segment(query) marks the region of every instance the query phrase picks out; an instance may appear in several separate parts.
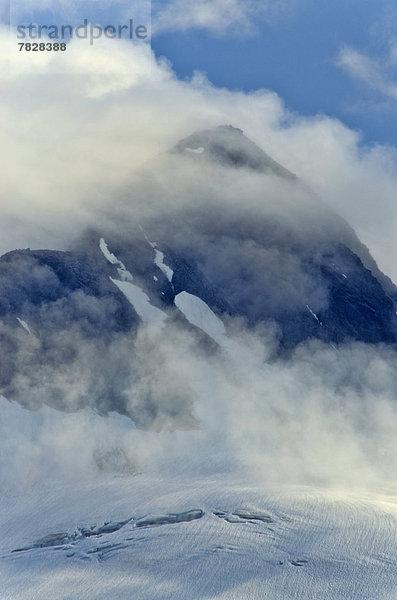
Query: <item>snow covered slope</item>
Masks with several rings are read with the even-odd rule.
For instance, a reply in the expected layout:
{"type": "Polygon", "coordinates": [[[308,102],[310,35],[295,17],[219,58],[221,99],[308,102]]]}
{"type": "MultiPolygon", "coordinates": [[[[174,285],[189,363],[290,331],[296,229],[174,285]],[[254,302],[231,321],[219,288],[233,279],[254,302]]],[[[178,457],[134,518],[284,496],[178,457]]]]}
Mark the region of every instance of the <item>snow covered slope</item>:
{"type": "MultiPolygon", "coordinates": [[[[0,565],[3,600],[30,600],[35,597],[56,600],[94,600],[137,598],[141,600],[231,599],[308,600],[394,600],[397,588],[397,497],[368,493],[364,495],[304,486],[269,486],[244,474],[218,473],[214,456],[212,475],[191,474],[163,461],[163,472],[135,473],[127,471],[82,477],[78,463],[70,464],[70,479],[66,474],[19,490],[2,487],[0,565]]],[[[23,423],[29,441],[28,430],[37,431],[37,420],[47,420],[47,426],[60,430],[71,417],[43,408],[35,414],[15,405],[6,407],[2,399],[3,414],[8,413],[8,425],[23,423]],[[21,410],[27,413],[21,421],[21,410]]],[[[86,414],[82,420],[98,433],[98,442],[106,443],[109,434],[120,437],[129,431],[128,420],[120,417],[112,421],[86,414]]],[[[136,432],[138,436],[151,437],[155,434],[136,432]]]]}
{"type": "Polygon", "coordinates": [[[317,490],[277,490],[264,493],[257,489],[195,482],[188,486],[177,481],[168,486],[162,481],[146,479],[129,485],[122,481],[115,496],[115,488],[102,486],[78,496],[69,491],[61,498],[37,498],[34,505],[25,506],[33,519],[46,525],[41,531],[16,515],[8,524],[24,531],[2,543],[2,598],[26,600],[36,597],[60,599],[119,599],[130,597],[146,600],[185,600],[189,598],[255,599],[284,600],[315,598],[319,600],[393,600],[397,587],[395,538],[397,533],[395,504],[374,499],[363,500],[352,497],[331,498],[317,490]],[[15,542],[31,542],[44,531],[52,532],[36,543],[38,547],[12,552],[15,542]],[[103,526],[105,514],[111,514],[115,520],[103,526]],[[82,517],[69,508],[78,502],[82,517]],[[112,501],[111,509],[104,507],[103,496],[112,501]],[[121,491],[128,502],[120,500],[121,491]]]}

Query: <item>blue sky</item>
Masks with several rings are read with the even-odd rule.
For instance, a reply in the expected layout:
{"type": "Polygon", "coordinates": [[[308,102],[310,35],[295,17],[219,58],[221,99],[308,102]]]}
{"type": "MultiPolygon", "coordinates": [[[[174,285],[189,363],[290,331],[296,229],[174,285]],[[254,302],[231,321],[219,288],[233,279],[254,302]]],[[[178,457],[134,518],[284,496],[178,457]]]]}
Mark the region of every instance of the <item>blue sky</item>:
{"type": "MultiPolygon", "coordinates": [[[[203,71],[214,85],[235,89],[250,90],[264,88],[274,90],[283,98],[288,109],[306,115],[322,113],[339,118],[350,127],[361,131],[365,142],[397,145],[397,93],[387,88],[394,85],[393,78],[397,73],[397,52],[392,55],[397,41],[397,4],[387,0],[291,0],[288,8],[281,9],[270,15],[257,13],[252,8],[251,27],[241,29],[237,14],[236,22],[222,25],[221,8],[217,15],[220,23],[218,28],[209,22],[205,25],[194,23],[194,19],[178,25],[172,31],[172,18],[168,23],[169,28],[154,34],[152,43],[156,56],[166,56],[171,62],[176,73],[183,78],[191,76],[194,70],[203,71]]],[[[162,4],[174,5],[175,13],[182,9],[178,0],[162,4]]],[[[246,4],[251,7],[261,2],[246,4]]],[[[188,0],[184,10],[189,10],[188,0]]]]}

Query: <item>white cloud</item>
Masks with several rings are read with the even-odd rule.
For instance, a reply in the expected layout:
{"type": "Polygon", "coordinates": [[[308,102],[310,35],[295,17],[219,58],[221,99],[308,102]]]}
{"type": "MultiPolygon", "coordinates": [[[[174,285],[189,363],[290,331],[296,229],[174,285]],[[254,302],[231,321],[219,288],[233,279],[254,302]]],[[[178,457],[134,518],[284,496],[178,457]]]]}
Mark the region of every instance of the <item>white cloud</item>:
{"type": "Polygon", "coordinates": [[[260,2],[253,0],[171,0],[170,2],[154,4],[155,8],[154,32],[166,31],[185,31],[191,29],[204,29],[217,34],[231,31],[244,35],[252,33],[258,19],[272,19],[280,13],[293,8],[290,2],[283,0],[264,0],[260,2]]]}
{"type": "Polygon", "coordinates": [[[389,55],[385,60],[379,61],[369,57],[355,49],[350,47],[346,47],[341,50],[337,59],[337,64],[349,75],[365,84],[370,88],[394,100],[397,100],[397,83],[394,79],[391,71],[391,67],[395,66],[397,51],[397,47],[392,47],[389,55]]]}
{"type": "Polygon", "coordinates": [[[166,61],[157,61],[147,47],[135,47],[124,41],[108,40],[91,47],[74,41],[63,56],[38,55],[36,66],[27,52],[23,58],[31,73],[10,72],[6,59],[8,48],[7,31],[1,35],[0,83],[3,98],[0,113],[2,148],[0,253],[18,247],[63,246],[91,220],[94,208],[98,219],[102,207],[125,186],[135,168],[195,130],[229,123],[239,127],[276,160],[304,179],[330,204],[349,221],[385,271],[397,281],[395,225],[397,221],[397,162],[394,149],[382,146],[366,148],[361,145],[360,136],[338,121],[324,117],[306,118],[291,114],[277,95],[267,90],[246,93],[215,88],[199,73],[190,81],[179,81],[166,61]],[[51,75],[54,60],[65,61],[65,75],[51,75]]]}

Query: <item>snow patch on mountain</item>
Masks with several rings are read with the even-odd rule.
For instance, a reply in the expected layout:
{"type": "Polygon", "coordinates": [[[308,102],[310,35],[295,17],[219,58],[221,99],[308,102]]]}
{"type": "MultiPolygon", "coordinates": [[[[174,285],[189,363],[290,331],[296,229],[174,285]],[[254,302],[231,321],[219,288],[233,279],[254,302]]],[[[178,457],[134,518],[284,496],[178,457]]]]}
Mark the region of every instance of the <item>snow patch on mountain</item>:
{"type": "Polygon", "coordinates": [[[128,281],[122,281],[116,280],[110,277],[111,280],[125,296],[132,305],[143,323],[148,326],[162,327],[167,317],[165,313],[156,307],[152,305],[148,296],[139,286],[133,284],[128,281]]]}
{"type": "Polygon", "coordinates": [[[184,291],[175,296],[175,304],[184,315],[189,322],[203,331],[220,345],[224,345],[226,334],[225,327],[223,323],[213,312],[205,302],[198,297],[191,294],[185,291],[184,291]]]}
{"type": "Polygon", "coordinates": [[[124,295],[131,304],[145,326],[162,327],[167,317],[165,313],[151,304],[150,300],[146,293],[138,286],[132,283],[133,279],[132,274],[128,271],[123,263],[112,253],[109,250],[105,240],[101,237],[100,244],[100,248],[107,260],[114,265],[119,265],[118,272],[120,276],[120,280],[110,277],[110,279],[124,295]]]}
{"type": "Polygon", "coordinates": [[[205,151],[204,147],[195,148],[191,148],[187,147],[186,149],[185,147],[185,152],[187,152],[195,154],[201,154],[205,152],[205,151]]]}
{"type": "Polygon", "coordinates": [[[102,238],[100,239],[100,243],[99,245],[102,252],[105,257],[111,264],[116,265],[120,265],[124,268],[125,268],[123,264],[117,258],[114,254],[109,251],[106,241],[102,238]]]}
{"type": "Polygon", "coordinates": [[[171,282],[173,277],[174,272],[173,271],[169,266],[164,263],[164,254],[160,251],[157,249],[155,249],[155,257],[154,262],[164,274],[167,278],[169,282],[171,282]]]}
{"type": "MultiPolygon", "coordinates": [[[[169,266],[165,264],[164,259],[164,253],[160,251],[157,247],[157,243],[150,240],[145,232],[141,226],[140,228],[143,233],[145,238],[148,243],[153,249],[155,253],[154,263],[164,274],[171,284],[174,272],[169,266]]],[[[157,278],[153,278],[157,281],[157,278]]]]}
{"type": "Polygon", "coordinates": [[[17,320],[22,327],[26,330],[29,335],[32,335],[30,328],[26,322],[18,317],[17,316],[17,320]]]}
{"type": "Polygon", "coordinates": [[[202,299],[187,292],[183,291],[175,297],[175,304],[191,324],[200,329],[212,339],[225,351],[234,364],[237,372],[241,374],[251,368],[270,369],[269,365],[264,364],[261,356],[257,356],[251,349],[227,335],[227,331],[223,322],[202,299]]]}
{"type": "Polygon", "coordinates": [[[105,240],[102,237],[100,240],[100,248],[103,254],[108,261],[113,265],[118,266],[117,270],[121,280],[123,281],[127,281],[131,282],[133,280],[133,276],[131,274],[126,268],[124,264],[112,253],[109,250],[105,240]]]}
{"type": "Polygon", "coordinates": [[[311,306],[306,305],[306,307],[313,317],[315,319],[316,319],[319,324],[322,325],[322,324],[319,319],[318,317],[310,307],[311,306]]]}

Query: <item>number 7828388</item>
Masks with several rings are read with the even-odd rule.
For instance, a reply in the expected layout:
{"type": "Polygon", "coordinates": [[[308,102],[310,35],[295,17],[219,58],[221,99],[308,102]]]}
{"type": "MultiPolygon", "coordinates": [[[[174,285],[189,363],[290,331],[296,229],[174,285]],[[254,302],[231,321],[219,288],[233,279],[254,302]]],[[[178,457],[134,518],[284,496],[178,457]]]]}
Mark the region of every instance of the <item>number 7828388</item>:
{"type": "Polygon", "coordinates": [[[57,43],[59,42],[51,43],[52,42],[44,43],[33,43],[25,42],[23,43],[18,43],[19,47],[19,51],[30,51],[34,52],[53,51],[66,51],[66,43],[57,43]]]}

